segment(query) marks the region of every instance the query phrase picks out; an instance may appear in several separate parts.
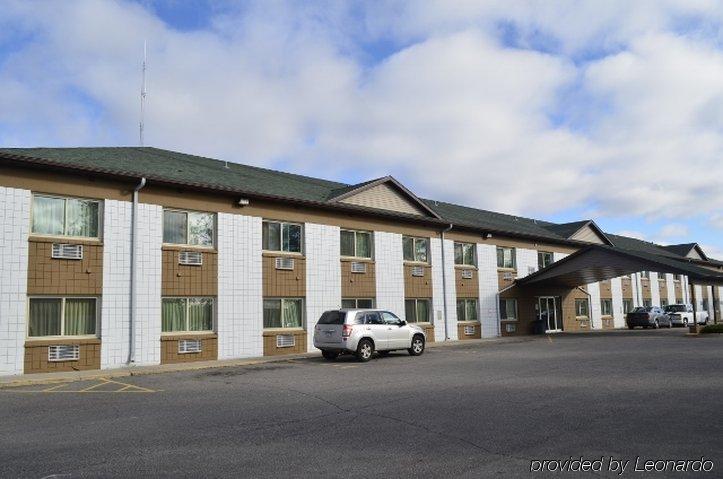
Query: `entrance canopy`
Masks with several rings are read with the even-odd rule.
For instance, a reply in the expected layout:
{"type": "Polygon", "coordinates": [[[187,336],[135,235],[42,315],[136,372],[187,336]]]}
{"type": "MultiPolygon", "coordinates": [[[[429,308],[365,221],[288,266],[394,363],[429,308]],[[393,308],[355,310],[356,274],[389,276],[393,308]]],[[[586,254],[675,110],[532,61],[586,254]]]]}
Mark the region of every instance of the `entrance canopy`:
{"type": "Polygon", "coordinates": [[[641,271],[648,271],[687,275],[691,283],[702,285],[723,285],[723,274],[715,271],[698,266],[690,262],[658,255],[623,249],[605,245],[590,245],[526,277],[517,280],[516,284],[521,287],[528,286],[558,286],[572,288],[621,276],[641,271]]]}

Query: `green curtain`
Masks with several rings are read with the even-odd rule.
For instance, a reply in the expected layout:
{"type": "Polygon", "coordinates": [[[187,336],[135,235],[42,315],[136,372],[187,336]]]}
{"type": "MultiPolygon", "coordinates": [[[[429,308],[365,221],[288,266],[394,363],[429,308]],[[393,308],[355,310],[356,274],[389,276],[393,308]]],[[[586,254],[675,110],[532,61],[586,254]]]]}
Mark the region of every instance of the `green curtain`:
{"type": "Polygon", "coordinates": [[[264,328],[278,328],[282,326],[281,319],[281,300],[275,299],[268,300],[263,300],[263,316],[264,328]]]}
{"type": "Polygon", "coordinates": [[[356,308],[357,304],[356,306],[357,301],[354,299],[342,299],[342,308],[345,309],[352,309],[356,308]]]}
{"type": "Polygon", "coordinates": [[[415,241],[415,261],[426,262],[427,260],[427,240],[418,238],[415,241]]]}
{"type": "Polygon", "coordinates": [[[364,308],[369,309],[373,308],[373,300],[371,299],[358,299],[356,300],[357,306],[356,304],[357,308],[364,308]]]}
{"type": "Polygon", "coordinates": [[[355,233],[351,231],[341,231],[340,238],[340,254],[343,256],[347,256],[352,257],[356,255],[355,248],[355,233]]]}
{"type": "Polygon", "coordinates": [[[211,331],[213,326],[213,300],[210,298],[194,298],[189,299],[188,312],[188,331],[211,331]]]}
{"type": "Polygon", "coordinates": [[[96,303],[95,299],[70,299],[65,300],[65,335],[73,336],[78,335],[91,335],[96,333],[96,303]]]}
{"type": "Polygon", "coordinates": [[[67,212],[66,234],[70,236],[85,237],[98,237],[98,203],[94,201],[72,199],[68,199],[66,204],[67,212]]]}
{"type": "Polygon", "coordinates": [[[478,317],[477,316],[477,300],[468,300],[465,302],[466,306],[466,321],[477,321],[478,317]]]}
{"type": "Polygon", "coordinates": [[[282,327],[287,328],[292,328],[301,327],[301,300],[293,299],[286,299],[282,301],[282,327]]]}
{"type": "Polygon", "coordinates": [[[61,235],[64,233],[65,211],[65,199],[36,196],[33,198],[32,223],[32,232],[39,234],[61,235]]]}
{"type": "Polygon", "coordinates": [[[417,322],[416,315],[416,304],[415,300],[405,300],[405,314],[407,322],[417,322]]]}
{"type": "Polygon", "coordinates": [[[463,245],[460,243],[455,243],[454,246],[454,258],[455,264],[459,265],[463,264],[464,258],[463,249],[463,245]]]}
{"type": "Polygon", "coordinates": [[[272,251],[281,251],[281,241],[280,224],[275,222],[270,222],[264,221],[262,225],[262,246],[263,250],[272,251]]]}
{"type": "Polygon", "coordinates": [[[429,301],[425,300],[417,300],[417,322],[429,322],[429,301]]]}
{"type": "Polygon", "coordinates": [[[182,298],[164,298],[162,301],[162,332],[170,332],[185,331],[186,300],[182,298]]]}
{"type": "Polygon", "coordinates": [[[463,244],[463,263],[466,265],[475,265],[475,244],[463,244]]]}
{"type": "Polygon", "coordinates": [[[466,316],[465,301],[463,300],[457,300],[457,320],[460,321],[464,321],[466,320],[466,316]]]}
{"type": "Polygon", "coordinates": [[[194,245],[209,246],[213,246],[214,230],[214,215],[209,213],[190,212],[188,216],[189,240],[189,244],[194,245]]]}
{"type": "Polygon", "coordinates": [[[56,336],[61,334],[61,299],[39,298],[31,298],[29,305],[29,336],[33,337],[44,336],[56,336]]]}
{"type": "Polygon", "coordinates": [[[403,237],[403,259],[406,261],[414,261],[414,239],[410,237],[403,237]]]}
{"type": "Polygon", "coordinates": [[[363,258],[371,258],[371,234],[366,232],[356,232],[356,256],[363,258]]]}
{"type": "Polygon", "coordinates": [[[500,269],[501,268],[505,267],[504,255],[504,251],[503,248],[498,247],[496,251],[497,253],[497,265],[500,269]]]}
{"type": "Polygon", "coordinates": [[[171,211],[166,210],[164,216],[163,242],[173,244],[185,244],[187,241],[187,218],[185,212],[171,211]]]}

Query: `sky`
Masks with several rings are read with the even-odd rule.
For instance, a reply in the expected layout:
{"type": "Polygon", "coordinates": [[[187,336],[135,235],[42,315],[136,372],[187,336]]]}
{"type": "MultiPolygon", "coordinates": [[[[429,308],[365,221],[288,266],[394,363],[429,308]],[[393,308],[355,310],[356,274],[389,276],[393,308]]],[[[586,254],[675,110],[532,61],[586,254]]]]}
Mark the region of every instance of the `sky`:
{"type": "Polygon", "coordinates": [[[145,145],[353,183],[391,174],[419,196],[558,222],[592,218],[605,230],[663,244],[698,242],[710,257],[723,258],[723,3],[708,0],[502,1],[439,0],[385,1],[223,1],[219,0],[53,1],[0,0],[0,145],[4,147],[61,146],[137,146],[143,45],[147,41],[148,62],[145,145]]]}

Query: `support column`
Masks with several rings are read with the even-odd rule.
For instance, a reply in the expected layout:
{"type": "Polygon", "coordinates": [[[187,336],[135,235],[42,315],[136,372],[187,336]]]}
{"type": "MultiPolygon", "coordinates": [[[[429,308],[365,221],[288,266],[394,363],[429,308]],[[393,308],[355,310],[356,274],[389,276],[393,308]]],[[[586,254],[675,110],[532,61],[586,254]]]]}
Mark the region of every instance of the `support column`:
{"type": "Polygon", "coordinates": [[[324,311],[341,308],[341,274],[340,251],[340,227],[305,223],[306,279],[306,310],[307,350],[314,351],[313,340],[314,326],[324,311]]]}

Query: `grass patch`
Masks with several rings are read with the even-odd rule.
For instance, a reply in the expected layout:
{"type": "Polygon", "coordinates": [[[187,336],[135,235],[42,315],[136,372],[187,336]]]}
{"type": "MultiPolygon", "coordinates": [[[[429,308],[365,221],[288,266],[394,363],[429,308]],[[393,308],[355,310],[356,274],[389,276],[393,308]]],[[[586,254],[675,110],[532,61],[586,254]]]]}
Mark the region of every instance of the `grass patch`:
{"type": "Polygon", "coordinates": [[[712,325],[708,325],[702,328],[700,332],[703,333],[723,333],[723,324],[714,324],[712,325]]]}

